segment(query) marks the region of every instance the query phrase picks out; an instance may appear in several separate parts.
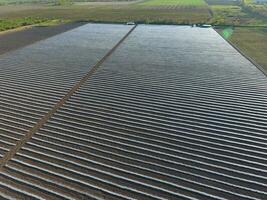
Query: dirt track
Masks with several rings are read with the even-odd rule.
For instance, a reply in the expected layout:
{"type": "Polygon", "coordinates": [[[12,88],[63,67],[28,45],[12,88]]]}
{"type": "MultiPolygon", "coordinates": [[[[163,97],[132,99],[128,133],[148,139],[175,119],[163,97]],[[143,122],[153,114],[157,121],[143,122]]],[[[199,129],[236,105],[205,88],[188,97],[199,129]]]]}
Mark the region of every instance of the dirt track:
{"type": "Polygon", "coordinates": [[[34,27],[21,30],[4,34],[0,34],[0,55],[9,52],[28,45],[33,43],[50,37],[61,33],[75,28],[84,24],[85,23],[70,23],[68,24],[64,24],[56,26],[42,27],[34,27]]]}

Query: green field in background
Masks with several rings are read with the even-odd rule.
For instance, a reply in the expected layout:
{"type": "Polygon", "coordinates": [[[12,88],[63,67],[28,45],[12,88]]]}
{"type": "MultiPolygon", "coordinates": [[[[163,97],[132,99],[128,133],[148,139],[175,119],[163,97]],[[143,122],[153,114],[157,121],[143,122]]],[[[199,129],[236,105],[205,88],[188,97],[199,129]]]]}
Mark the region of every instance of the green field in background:
{"type": "Polygon", "coordinates": [[[148,0],[143,2],[142,1],[141,5],[150,6],[205,6],[206,4],[204,0],[148,0]]]}
{"type": "Polygon", "coordinates": [[[8,4],[18,4],[33,3],[48,3],[55,2],[55,0],[0,0],[0,5],[3,4],[3,5],[8,4]]]}
{"type": "Polygon", "coordinates": [[[267,71],[267,28],[234,28],[232,36],[229,39],[231,42],[247,55],[254,60],[267,71]]]}
{"type": "MultiPolygon", "coordinates": [[[[222,26],[223,27],[235,27],[233,31],[227,32],[230,41],[267,70],[267,32],[265,27],[267,27],[267,5],[256,4],[251,0],[247,0],[242,3],[232,0],[147,0],[128,3],[122,5],[116,4],[113,5],[104,3],[100,5],[88,3],[83,6],[72,4],[58,6],[54,3],[59,0],[0,0],[0,5],[8,2],[10,5],[16,1],[17,5],[4,6],[0,6],[0,31],[11,29],[23,26],[42,23],[49,24],[55,24],[55,22],[74,21],[110,22],[113,23],[124,23],[128,21],[134,21],[138,23],[169,24],[193,24],[204,23],[222,26]],[[35,3],[34,5],[22,3],[35,3]]],[[[93,0],[79,0],[84,2],[92,2],[93,0]]],[[[122,1],[120,0],[106,0],[109,1],[122,1]]],[[[94,0],[96,1],[105,1],[103,0],[94,0]]]]}
{"type": "Polygon", "coordinates": [[[52,20],[50,20],[43,18],[38,18],[24,17],[26,18],[9,19],[0,19],[0,31],[3,31],[16,28],[19,27],[32,25],[36,24],[40,24],[45,22],[47,23],[52,20]]]}

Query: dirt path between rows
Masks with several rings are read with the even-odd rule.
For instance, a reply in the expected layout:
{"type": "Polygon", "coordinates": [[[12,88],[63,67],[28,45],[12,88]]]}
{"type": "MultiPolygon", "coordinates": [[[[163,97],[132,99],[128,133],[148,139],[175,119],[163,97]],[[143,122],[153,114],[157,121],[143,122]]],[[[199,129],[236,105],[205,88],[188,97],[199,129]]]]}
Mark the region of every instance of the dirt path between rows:
{"type": "Polygon", "coordinates": [[[93,66],[92,67],[84,77],[80,80],[56,103],[52,109],[41,118],[20,140],[16,142],[16,143],[4,156],[0,161],[0,171],[4,169],[3,168],[7,163],[8,161],[12,159],[19,150],[32,138],[34,134],[38,132],[52,117],[70,98],[74,93],[78,91],[81,86],[88,80],[105,61],[106,59],[112,55],[112,54],[120,45],[134,30],[137,26],[136,24],[134,27],[130,29],[130,30],[113,48],[108,51],[106,55],[93,66]]]}

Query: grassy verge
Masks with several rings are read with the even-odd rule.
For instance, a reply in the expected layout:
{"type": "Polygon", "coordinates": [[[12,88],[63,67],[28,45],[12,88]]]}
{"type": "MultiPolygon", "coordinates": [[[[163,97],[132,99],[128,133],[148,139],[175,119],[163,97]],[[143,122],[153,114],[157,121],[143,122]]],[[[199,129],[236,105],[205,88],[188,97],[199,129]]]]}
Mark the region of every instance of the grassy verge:
{"type": "Polygon", "coordinates": [[[153,6],[151,7],[158,6],[158,7],[165,6],[196,6],[206,6],[206,4],[204,0],[148,0],[141,3],[139,4],[146,6],[153,6]]]}
{"type": "Polygon", "coordinates": [[[25,17],[25,18],[7,19],[0,19],[0,31],[3,31],[13,29],[20,27],[27,26],[31,25],[44,23],[49,21],[51,21],[47,19],[35,18],[29,17],[25,17]]]}
{"type": "Polygon", "coordinates": [[[250,0],[246,0],[242,3],[235,1],[231,0],[227,1],[219,0],[206,0],[213,12],[213,17],[210,23],[217,25],[223,25],[217,29],[220,34],[226,39],[228,40],[239,49],[246,55],[252,59],[263,68],[267,70],[267,18],[264,14],[267,14],[267,9],[266,5],[254,4],[254,1],[250,0]],[[227,24],[231,28],[227,28],[227,24]]]}
{"type": "Polygon", "coordinates": [[[223,31],[222,29],[218,29],[218,32],[222,35],[228,37],[228,41],[229,40],[237,47],[249,57],[253,59],[255,62],[261,66],[267,71],[267,28],[253,28],[241,27],[238,27],[234,28],[231,35],[228,35],[224,33],[229,31],[223,31]]]}

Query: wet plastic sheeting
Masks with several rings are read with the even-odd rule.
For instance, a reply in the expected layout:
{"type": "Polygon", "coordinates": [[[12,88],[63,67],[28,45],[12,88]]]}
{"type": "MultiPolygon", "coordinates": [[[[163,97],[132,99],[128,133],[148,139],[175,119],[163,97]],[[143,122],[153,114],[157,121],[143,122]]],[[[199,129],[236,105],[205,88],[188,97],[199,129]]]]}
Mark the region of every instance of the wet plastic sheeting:
{"type": "MultiPolygon", "coordinates": [[[[75,192],[88,198],[96,194],[99,198],[114,199],[235,199],[243,200],[266,198],[267,170],[266,125],[267,81],[266,77],[219,36],[214,30],[177,26],[158,26],[140,25],[89,80],[55,115],[8,164],[9,171],[22,169],[25,177],[38,176],[56,184],[53,192],[70,197],[75,192]],[[60,187],[66,188],[60,191],[60,187]]],[[[50,187],[43,185],[42,189],[47,192],[50,187]]]]}
{"type": "Polygon", "coordinates": [[[6,54],[0,56],[0,134],[1,141],[0,156],[8,149],[16,141],[39,119],[62,97],[64,96],[67,91],[89,71],[92,66],[96,63],[130,30],[131,26],[117,25],[108,25],[88,24],[75,29],[47,39],[6,54]]]}

